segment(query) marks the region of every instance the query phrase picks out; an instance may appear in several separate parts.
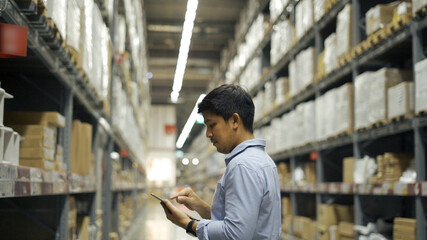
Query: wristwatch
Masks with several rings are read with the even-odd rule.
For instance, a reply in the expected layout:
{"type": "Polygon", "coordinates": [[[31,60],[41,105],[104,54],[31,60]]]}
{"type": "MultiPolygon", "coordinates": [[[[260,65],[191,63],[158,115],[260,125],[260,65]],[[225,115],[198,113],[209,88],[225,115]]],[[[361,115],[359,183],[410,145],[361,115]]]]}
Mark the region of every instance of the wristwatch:
{"type": "Polygon", "coordinates": [[[188,224],[186,228],[186,233],[192,236],[197,237],[196,231],[195,233],[192,229],[193,224],[197,221],[199,220],[195,219],[192,219],[188,224]]]}

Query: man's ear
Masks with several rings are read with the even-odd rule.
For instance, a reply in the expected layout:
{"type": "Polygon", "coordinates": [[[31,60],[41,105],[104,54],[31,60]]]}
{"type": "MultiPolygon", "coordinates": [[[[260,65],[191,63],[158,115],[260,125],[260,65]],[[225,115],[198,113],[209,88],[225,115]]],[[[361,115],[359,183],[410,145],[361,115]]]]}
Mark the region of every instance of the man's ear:
{"type": "Polygon", "coordinates": [[[234,127],[236,127],[240,125],[241,123],[241,119],[239,114],[238,113],[234,113],[231,118],[233,126],[234,127]]]}

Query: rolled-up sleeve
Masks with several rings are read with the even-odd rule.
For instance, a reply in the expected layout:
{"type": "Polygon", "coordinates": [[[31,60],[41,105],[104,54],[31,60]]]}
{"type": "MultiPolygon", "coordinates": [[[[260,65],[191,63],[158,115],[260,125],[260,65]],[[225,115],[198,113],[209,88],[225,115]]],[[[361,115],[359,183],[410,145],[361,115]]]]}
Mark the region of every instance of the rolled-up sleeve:
{"type": "Polygon", "coordinates": [[[227,239],[240,240],[238,239],[245,240],[252,239],[257,227],[257,221],[262,198],[264,194],[264,179],[255,170],[250,169],[243,165],[236,164],[226,177],[224,186],[225,204],[225,217],[221,220],[202,220],[199,222],[196,230],[198,238],[202,240],[222,240],[227,239]]]}

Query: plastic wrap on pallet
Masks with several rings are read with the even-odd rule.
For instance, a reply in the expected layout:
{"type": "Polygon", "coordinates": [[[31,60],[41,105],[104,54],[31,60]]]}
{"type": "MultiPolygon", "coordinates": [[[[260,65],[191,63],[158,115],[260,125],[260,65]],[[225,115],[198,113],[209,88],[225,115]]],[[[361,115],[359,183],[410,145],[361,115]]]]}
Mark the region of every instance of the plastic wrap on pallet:
{"type": "Polygon", "coordinates": [[[407,116],[413,113],[414,109],[414,82],[403,82],[399,84],[388,89],[388,119],[391,119],[402,116],[407,116]]]}
{"type": "Polygon", "coordinates": [[[303,0],[298,3],[298,4],[295,9],[296,13],[295,14],[296,35],[297,39],[300,39],[313,25],[313,4],[312,0],[303,0]]]}
{"type": "Polygon", "coordinates": [[[355,100],[354,104],[355,112],[355,128],[358,129],[369,126],[368,116],[369,112],[369,105],[370,87],[369,83],[371,82],[373,72],[368,72],[363,73],[355,78],[355,94],[354,98],[355,100]]]}
{"type": "Polygon", "coordinates": [[[63,39],[66,39],[67,17],[67,1],[65,0],[48,0],[47,3],[47,7],[48,11],[47,13],[48,17],[52,19],[54,21],[57,28],[63,39]]]}
{"type": "Polygon", "coordinates": [[[348,3],[339,13],[337,17],[336,37],[337,42],[335,50],[336,50],[336,55],[338,58],[345,54],[351,50],[353,46],[352,39],[352,6],[348,3]]]}
{"type": "Polygon", "coordinates": [[[109,99],[108,98],[110,86],[111,76],[112,68],[111,70],[112,48],[112,44],[108,28],[104,25],[100,25],[101,33],[101,59],[102,57],[101,71],[100,94],[101,97],[103,101],[110,102],[105,100],[109,99]]]}
{"type": "Polygon", "coordinates": [[[281,20],[273,27],[273,31],[271,41],[271,53],[270,51],[271,64],[274,65],[278,62],[280,58],[286,54],[289,50],[292,44],[293,38],[293,28],[291,22],[287,19],[285,20],[281,20]]]}
{"type": "Polygon", "coordinates": [[[393,18],[392,22],[395,23],[399,22],[401,20],[405,20],[406,15],[407,16],[410,16],[412,13],[412,4],[409,2],[401,2],[395,9],[393,14],[393,18]]]}
{"type": "Polygon", "coordinates": [[[422,9],[422,8],[427,6],[427,0],[412,0],[412,8],[413,14],[415,14],[422,9]]]}
{"type": "Polygon", "coordinates": [[[302,90],[312,83],[314,79],[315,59],[315,51],[313,47],[310,47],[305,50],[304,50],[299,54],[298,65],[299,70],[298,68],[299,73],[298,75],[302,85],[301,86],[300,90],[302,90]]]}
{"type": "Polygon", "coordinates": [[[114,32],[115,32],[115,37],[114,35],[115,42],[114,47],[115,53],[123,53],[125,52],[126,40],[126,21],[124,17],[125,16],[119,15],[116,18],[117,24],[116,22],[115,28],[116,28],[114,32]]]}
{"type": "Polygon", "coordinates": [[[254,117],[254,121],[256,121],[260,120],[263,116],[264,93],[263,91],[259,91],[258,93],[253,99],[254,104],[255,108],[254,117]]]}
{"type": "Polygon", "coordinates": [[[298,92],[299,88],[299,82],[300,84],[298,73],[299,73],[298,71],[297,60],[294,60],[290,62],[289,67],[289,87],[290,91],[289,92],[291,97],[295,96],[298,92]]]}
{"type": "Polygon", "coordinates": [[[325,109],[325,99],[326,99],[324,95],[323,95],[315,99],[315,119],[316,125],[315,123],[316,128],[315,132],[316,140],[318,140],[319,141],[324,139],[326,135],[325,133],[326,131],[325,125],[326,121],[325,120],[326,116],[327,115],[323,114],[325,109]]]}
{"type": "Polygon", "coordinates": [[[92,27],[94,23],[93,16],[94,0],[84,0],[83,11],[82,32],[81,36],[82,40],[81,39],[82,47],[81,45],[82,61],[82,65],[83,69],[89,78],[91,79],[93,78],[92,71],[94,62],[93,55],[93,46],[94,40],[93,35],[93,31],[92,27]]]}
{"type": "Polygon", "coordinates": [[[304,123],[303,128],[303,134],[302,134],[304,141],[303,139],[303,144],[309,143],[315,141],[315,118],[312,116],[315,116],[315,105],[314,101],[310,101],[303,104],[303,118],[302,118],[304,123]]]}
{"type": "Polygon", "coordinates": [[[278,105],[280,105],[286,102],[288,94],[289,94],[289,78],[285,77],[281,77],[276,80],[275,88],[276,90],[276,96],[275,103],[278,105]]]}
{"type": "Polygon", "coordinates": [[[261,56],[258,56],[254,58],[248,64],[248,65],[242,73],[240,77],[240,84],[244,87],[250,90],[251,89],[257,84],[260,78],[262,70],[261,60],[261,56]]]}
{"type": "Polygon", "coordinates": [[[425,60],[419,62],[415,64],[415,109],[417,113],[421,112],[422,111],[427,111],[427,59],[423,59],[425,60]]]}
{"type": "Polygon", "coordinates": [[[368,116],[369,124],[373,124],[379,122],[387,120],[387,88],[394,86],[403,81],[408,80],[412,80],[412,76],[409,72],[396,69],[382,68],[371,75],[371,80],[369,83],[369,91],[370,93],[368,99],[369,103],[368,116]]]}
{"type": "Polygon", "coordinates": [[[323,59],[326,72],[326,74],[328,74],[337,68],[338,64],[338,60],[336,52],[337,40],[336,34],[332,32],[325,40],[324,47],[325,45],[325,54],[323,59]]]}
{"type": "Polygon", "coordinates": [[[272,20],[274,21],[282,12],[284,8],[283,1],[281,0],[271,0],[269,5],[270,15],[272,20]]]}
{"type": "Polygon", "coordinates": [[[93,49],[92,53],[93,55],[92,72],[90,80],[97,91],[98,95],[101,95],[102,89],[102,69],[103,59],[102,61],[103,56],[102,51],[105,51],[102,47],[102,42],[103,34],[106,28],[105,24],[103,20],[102,15],[97,5],[92,8],[93,13],[92,14],[93,19],[92,32],[92,37],[93,41],[94,41],[92,45],[93,49]]]}
{"type": "Polygon", "coordinates": [[[353,131],[354,108],[353,87],[352,83],[348,83],[336,89],[335,94],[335,126],[334,130],[335,130],[334,134],[342,133],[347,131],[348,133],[353,131]]]}
{"type": "Polygon", "coordinates": [[[264,99],[264,109],[263,107],[264,114],[268,114],[269,113],[273,110],[275,98],[275,94],[274,83],[270,81],[267,81],[264,86],[265,90],[264,99]]]}
{"type": "Polygon", "coordinates": [[[325,137],[327,138],[332,136],[335,134],[336,124],[336,106],[335,93],[336,89],[333,89],[325,93],[325,105],[323,110],[323,114],[325,114],[325,137]]]}
{"type": "Polygon", "coordinates": [[[67,11],[66,32],[66,39],[68,46],[72,47],[75,51],[80,52],[80,42],[81,24],[80,19],[81,21],[81,7],[76,0],[68,0],[67,3],[67,11]]]}
{"type": "Polygon", "coordinates": [[[366,16],[366,35],[369,35],[385,27],[387,24],[392,22],[394,9],[395,9],[398,3],[394,2],[393,3],[385,5],[386,4],[379,4],[372,8],[367,11],[366,16]]]}
{"type": "Polygon", "coordinates": [[[314,21],[317,22],[322,18],[325,13],[325,4],[326,0],[313,0],[314,16],[314,21]]]}

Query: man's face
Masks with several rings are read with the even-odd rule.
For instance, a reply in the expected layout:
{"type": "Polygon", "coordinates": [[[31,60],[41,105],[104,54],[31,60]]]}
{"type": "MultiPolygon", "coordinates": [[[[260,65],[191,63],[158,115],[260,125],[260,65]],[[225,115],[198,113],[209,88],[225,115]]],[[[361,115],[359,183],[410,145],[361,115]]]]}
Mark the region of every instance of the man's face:
{"type": "Polygon", "coordinates": [[[233,124],[232,118],[226,121],[224,119],[222,116],[215,114],[209,111],[203,111],[203,115],[206,127],[207,127],[206,132],[206,137],[210,139],[210,140],[217,149],[217,151],[221,153],[226,154],[230,153],[235,147],[234,143],[233,124]]]}

